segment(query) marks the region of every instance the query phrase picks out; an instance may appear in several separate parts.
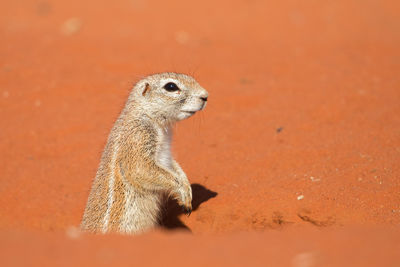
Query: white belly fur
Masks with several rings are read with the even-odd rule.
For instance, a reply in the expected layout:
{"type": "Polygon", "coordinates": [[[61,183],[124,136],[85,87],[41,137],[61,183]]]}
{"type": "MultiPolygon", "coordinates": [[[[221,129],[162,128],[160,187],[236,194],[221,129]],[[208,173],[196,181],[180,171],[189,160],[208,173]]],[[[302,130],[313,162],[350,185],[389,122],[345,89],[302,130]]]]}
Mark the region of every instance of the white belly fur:
{"type": "Polygon", "coordinates": [[[173,171],[172,163],[171,146],[172,133],[171,129],[163,130],[165,129],[159,129],[159,145],[158,150],[156,155],[156,159],[159,164],[165,168],[170,170],[173,171]]]}

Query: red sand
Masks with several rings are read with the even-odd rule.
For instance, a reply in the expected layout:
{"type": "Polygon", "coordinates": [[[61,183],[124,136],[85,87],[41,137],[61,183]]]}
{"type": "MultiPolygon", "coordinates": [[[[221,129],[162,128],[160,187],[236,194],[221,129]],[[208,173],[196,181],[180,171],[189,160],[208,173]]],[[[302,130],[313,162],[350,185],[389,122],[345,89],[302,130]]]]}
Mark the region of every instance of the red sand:
{"type": "MultiPolygon", "coordinates": [[[[151,253],[167,253],[167,261],[191,259],[187,264],[207,263],[237,265],[261,255],[264,263],[272,261],[285,267],[297,253],[313,253],[320,250],[333,257],[335,250],[366,256],[370,265],[386,259],[380,266],[396,266],[393,251],[399,251],[400,190],[400,5],[398,1],[227,1],[168,1],[122,0],[112,4],[108,1],[3,1],[0,5],[0,169],[0,244],[8,258],[18,257],[19,248],[30,249],[29,259],[40,265],[46,260],[45,249],[52,247],[56,256],[48,255],[47,263],[63,262],[67,266],[88,260],[84,255],[100,253],[104,247],[111,249],[117,265],[129,261],[135,264],[135,255],[141,255],[138,260],[151,253]],[[195,235],[153,233],[135,238],[111,237],[85,237],[72,241],[66,240],[62,233],[71,226],[79,225],[90,187],[108,134],[134,82],[144,75],[163,71],[192,73],[210,93],[209,103],[205,111],[177,125],[174,140],[174,153],[194,185],[196,210],[186,218],[173,205],[166,219],[164,229],[190,229],[195,235]],[[131,244],[144,253],[133,253],[127,247],[131,244]],[[235,261],[227,257],[225,253],[233,253],[235,261]],[[386,251],[386,256],[371,251],[386,251]],[[187,255],[188,246],[195,248],[187,255]],[[306,230],[306,226],[320,230],[306,230]]],[[[322,260],[326,265],[335,263],[330,256],[322,260]]],[[[349,258],[343,255],[340,267],[349,258]]],[[[349,261],[346,266],[356,266],[349,261]]]]}

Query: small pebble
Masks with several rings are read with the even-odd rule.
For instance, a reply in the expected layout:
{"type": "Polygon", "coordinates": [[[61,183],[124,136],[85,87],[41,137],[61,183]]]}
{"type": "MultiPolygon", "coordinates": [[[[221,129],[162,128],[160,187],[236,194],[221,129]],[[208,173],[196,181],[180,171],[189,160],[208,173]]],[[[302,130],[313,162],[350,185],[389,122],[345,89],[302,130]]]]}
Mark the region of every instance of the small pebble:
{"type": "Polygon", "coordinates": [[[74,226],[71,226],[66,229],[66,236],[70,238],[71,239],[78,239],[80,237],[81,233],[80,229],[79,228],[74,226]]]}
{"type": "Polygon", "coordinates": [[[312,182],[316,182],[321,181],[319,180],[321,179],[317,178],[311,176],[310,178],[312,182]]]}
{"type": "Polygon", "coordinates": [[[81,29],[82,23],[80,19],[78,18],[69,18],[62,24],[61,28],[61,32],[65,35],[71,35],[76,33],[81,29]]]}
{"type": "Polygon", "coordinates": [[[186,44],[189,40],[189,34],[187,32],[183,31],[179,31],[175,33],[175,40],[180,44],[186,44]]]}
{"type": "Polygon", "coordinates": [[[312,267],[318,265],[319,267],[317,260],[317,256],[316,252],[311,252],[313,251],[309,252],[306,252],[300,253],[296,255],[295,256],[292,261],[292,266],[295,267],[312,267]]]}

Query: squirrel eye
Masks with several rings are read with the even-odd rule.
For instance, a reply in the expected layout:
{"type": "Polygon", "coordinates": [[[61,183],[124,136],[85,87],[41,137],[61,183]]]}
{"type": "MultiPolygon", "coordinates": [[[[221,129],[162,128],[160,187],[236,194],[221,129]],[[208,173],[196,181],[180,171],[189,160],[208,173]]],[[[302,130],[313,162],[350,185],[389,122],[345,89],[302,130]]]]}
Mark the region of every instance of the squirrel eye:
{"type": "Polygon", "coordinates": [[[170,92],[172,92],[180,90],[178,86],[174,83],[172,82],[168,82],[170,83],[165,84],[163,88],[167,91],[170,92]]]}

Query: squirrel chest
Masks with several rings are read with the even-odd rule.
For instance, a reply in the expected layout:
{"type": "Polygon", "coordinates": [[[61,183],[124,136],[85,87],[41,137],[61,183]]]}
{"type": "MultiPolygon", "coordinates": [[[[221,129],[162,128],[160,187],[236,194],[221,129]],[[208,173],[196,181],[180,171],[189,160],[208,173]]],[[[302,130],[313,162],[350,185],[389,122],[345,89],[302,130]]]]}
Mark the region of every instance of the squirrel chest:
{"type": "Polygon", "coordinates": [[[162,166],[167,169],[172,171],[173,169],[172,165],[173,165],[172,161],[171,148],[172,130],[168,128],[169,129],[157,129],[158,135],[158,143],[156,155],[156,161],[162,166]]]}

